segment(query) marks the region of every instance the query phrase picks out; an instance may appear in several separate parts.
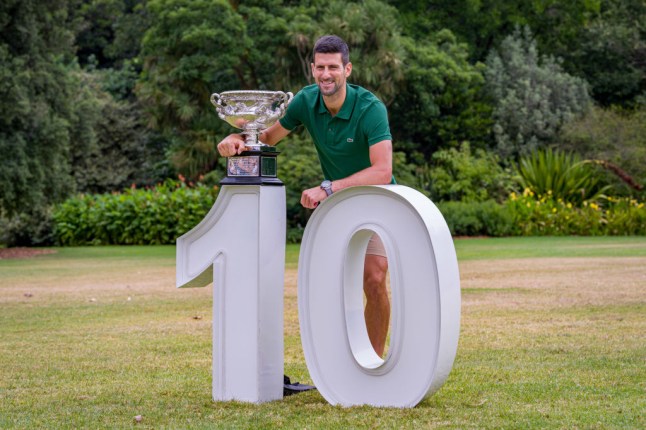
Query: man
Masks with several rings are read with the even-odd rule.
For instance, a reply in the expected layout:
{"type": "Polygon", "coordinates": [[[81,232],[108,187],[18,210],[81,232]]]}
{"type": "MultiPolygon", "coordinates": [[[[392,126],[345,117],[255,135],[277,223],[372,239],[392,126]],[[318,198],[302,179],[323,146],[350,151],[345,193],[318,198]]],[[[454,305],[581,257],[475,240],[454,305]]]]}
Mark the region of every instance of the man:
{"type": "MultiPolygon", "coordinates": [[[[352,71],[347,44],[340,37],[327,35],[320,38],[314,46],[314,61],[311,66],[315,84],[305,87],[295,96],[281,120],[260,134],[260,141],[270,145],[275,145],[299,125],[305,125],[314,141],[325,179],[321,184],[302,192],[301,203],[306,208],[314,209],[322,201],[333,193],[348,187],[362,185],[377,185],[394,183],[392,172],[392,139],[389,128],[386,109],[382,102],[370,92],[360,87],[346,82],[352,71]]],[[[369,243],[364,265],[364,292],[366,296],[365,318],[369,337],[375,351],[379,356],[383,355],[389,325],[390,307],[386,284],[388,265],[386,254],[379,236],[375,234],[369,243]]],[[[217,145],[220,155],[227,157],[242,153],[245,149],[243,136],[239,134],[232,134],[217,145]]]]}

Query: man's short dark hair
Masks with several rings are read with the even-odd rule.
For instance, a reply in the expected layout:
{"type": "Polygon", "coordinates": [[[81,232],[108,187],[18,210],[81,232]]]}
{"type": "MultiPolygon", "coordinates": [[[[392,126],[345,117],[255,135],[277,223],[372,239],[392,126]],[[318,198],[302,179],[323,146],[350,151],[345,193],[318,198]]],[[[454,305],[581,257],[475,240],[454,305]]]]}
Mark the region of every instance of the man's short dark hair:
{"type": "Polygon", "coordinates": [[[349,63],[349,49],[345,41],[339,37],[335,35],[326,35],[319,38],[316,42],[314,46],[314,54],[319,53],[340,53],[342,58],[342,62],[344,66],[349,63]]]}

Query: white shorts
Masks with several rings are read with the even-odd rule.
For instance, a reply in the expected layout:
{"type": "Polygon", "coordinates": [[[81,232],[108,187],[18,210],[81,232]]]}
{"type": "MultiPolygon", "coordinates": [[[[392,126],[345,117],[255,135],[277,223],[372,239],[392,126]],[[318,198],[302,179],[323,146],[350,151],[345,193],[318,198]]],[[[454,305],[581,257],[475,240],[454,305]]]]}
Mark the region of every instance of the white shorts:
{"type": "Polygon", "coordinates": [[[382,241],[378,234],[374,233],[369,241],[366,252],[366,254],[381,256],[387,258],[386,251],[382,241]]]}

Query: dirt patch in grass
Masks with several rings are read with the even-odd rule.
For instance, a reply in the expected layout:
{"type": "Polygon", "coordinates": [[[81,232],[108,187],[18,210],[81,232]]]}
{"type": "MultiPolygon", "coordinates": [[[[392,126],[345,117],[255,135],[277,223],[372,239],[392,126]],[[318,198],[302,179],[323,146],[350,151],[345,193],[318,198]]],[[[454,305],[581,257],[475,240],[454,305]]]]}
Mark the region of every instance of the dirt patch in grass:
{"type": "MultiPolygon", "coordinates": [[[[82,261],[78,261],[61,265],[60,262],[48,261],[20,271],[11,276],[6,276],[2,281],[3,285],[0,291],[0,304],[15,301],[26,301],[25,297],[31,302],[77,302],[94,301],[103,302],[108,301],[131,300],[141,296],[164,298],[190,293],[175,287],[175,267],[153,267],[145,266],[139,267],[102,264],[89,265],[82,261]]],[[[198,293],[207,296],[211,296],[211,288],[193,289],[191,295],[198,293]]]]}
{"type": "MultiPolygon", "coordinates": [[[[482,309],[552,309],[575,306],[602,306],[610,304],[629,305],[646,303],[646,257],[578,258],[534,258],[495,260],[467,260],[459,263],[462,294],[462,309],[465,314],[482,309]]],[[[194,290],[175,289],[175,266],[142,265],[129,262],[120,263],[78,260],[61,265],[58,261],[40,260],[35,271],[24,269],[5,275],[3,293],[0,297],[0,302],[25,300],[24,293],[56,300],[125,299],[137,296],[177,297],[196,296],[210,298],[212,287],[194,290]]],[[[297,303],[297,269],[290,269],[285,272],[285,324],[287,332],[298,331],[297,303]]],[[[0,258],[23,258],[53,251],[42,249],[8,248],[1,251],[0,258]]]]}
{"type": "Polygon", "coordinates": [[[15,247],[13,248],[0,248],[0,260],[5,259],[9,259],[30,258],[41,255],[50,254],[56,253],[56,250],[48,249],[44,249],[21,247],[15,247]]]}
{"type": "MultiPolygon", "coordinates": [[[[462,310],[466,313],[483,309],[554,309],[575,306],[592,306],[643,304],[646,300],[646,257],[579,258],[536,258],[497,260],[470,260],[459,263],[462,294],[462,310]]],[[[297,322],[297,270],[287,270],[285,276],[285,303],[286,323],[292,320],[297,322]]]]}
{"type": "Polygon", "coordinates": [[[548,308],[578,305],[635,304],[646,301],[646,258],[641,257],[619,258],[608,258],[552,258],[466,261],[460,264],[463,307],[493,306],[497,307],[548,308]]]}

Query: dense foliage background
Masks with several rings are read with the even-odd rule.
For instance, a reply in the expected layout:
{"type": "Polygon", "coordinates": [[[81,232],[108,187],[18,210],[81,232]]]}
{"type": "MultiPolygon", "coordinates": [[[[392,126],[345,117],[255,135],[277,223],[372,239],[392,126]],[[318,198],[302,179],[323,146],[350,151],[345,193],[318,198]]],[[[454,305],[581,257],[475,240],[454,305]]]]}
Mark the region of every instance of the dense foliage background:
{"type": "MultiPolygon", "coordinates": [[[[349,42],[354,69],[351,81],[374,91],[388,106],[395,148],[395,173],[399,182],[417,188],[442,206],[455,234],[643,234],[643,228],[617,228],[616,211],[626,211],[626,226],[643,219],[646,176],[646,3],[642,0],[504,0],[400,0],[253,0],[247,1],[203,0],[4,0],[0,5],[0,245],[69,243],[58,220],[84,216],[80,205],[117,195],[140,198],[132,191],[165,183],[152,201],[164,206],[169,179],[184,178],[181,188],[206,188],[195,195],[215,195],[223,164],[214,147],[232,129],[218,118],[209,102],[210,93],[238,89],[269,89],[295,92],[312,81],[309,70],[312,43],[323,34],[336,33],[349,42]],[[565,198],[542,178],[562,177],[565,198]],[[591,229],[586,222],[601,224],[591,229]],[[542,212],[550,201],[549,214],[542,212]]],[[[310,214],[297,204],[300,191],[321,181],[321,172],[308,135],[300,130],[283,142],[278,174],[287,185],[290,238],[296,241],[310,214]]],[[[202,206],[194,205],[196,218],[204,214],[202,206]]],[[[131,236],[123,243],[140,243],[131,236]]]]}

